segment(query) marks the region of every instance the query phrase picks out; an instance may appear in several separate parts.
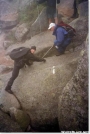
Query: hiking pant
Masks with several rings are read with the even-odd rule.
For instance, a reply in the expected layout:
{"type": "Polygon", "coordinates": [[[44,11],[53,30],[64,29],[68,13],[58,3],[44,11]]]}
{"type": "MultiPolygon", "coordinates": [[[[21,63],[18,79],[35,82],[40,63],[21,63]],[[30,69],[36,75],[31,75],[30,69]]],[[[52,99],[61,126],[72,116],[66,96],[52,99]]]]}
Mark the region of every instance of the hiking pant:
{"type": "Polygon", "coordinates": [[[19,73],[19,70],[22,68],[19,67],[15,64],[14,63],[14,68],[12,74],[12,75],[5,89],[6,90],[11,90],[11,88],[15,79],[18,77],[19,73]]]}
{"type": "Polygon", "coordinates": [[[63,43],[59,45],[58,46],[57,48],[59,53],[61,53],[61,54],[65,52],[66,48],[71,42],[71,38],[66,38],[68,39],[65,39],[63,43]]]}
{"type": "Polygon", "coordinates": [[[47,7],[46,11],[48,19],[53,19],[57,17],[57,11],[56,7],[52,7],[48,6],[47,7]]]}
{"type": "Polygon", "coordinates": [[[78,4],[77,0],[74,0],[73,9],[74,7],[74,12],[72,17],[78,17],[78,11],[77,7],[78,9],[78,4]]]}
{"type": "Polygon", "coordinates": [[[29,66],[33,64],[34,63],[29,63],[28,59],[27,61],[20,60],[22,61],[14,62],[14,67],[11,78],[10,79],[5,89],[6,90],[11,90],[11,88],[15,79],[18,77],[20,69],[24,67],[26,63],[28,66],[29,66]]]}

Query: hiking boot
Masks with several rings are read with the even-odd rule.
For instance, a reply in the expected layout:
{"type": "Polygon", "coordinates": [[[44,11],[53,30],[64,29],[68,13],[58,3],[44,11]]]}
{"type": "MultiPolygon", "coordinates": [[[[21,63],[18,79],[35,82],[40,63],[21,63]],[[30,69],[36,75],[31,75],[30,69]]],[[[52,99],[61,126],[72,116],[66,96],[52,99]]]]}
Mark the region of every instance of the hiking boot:
{"type": "Polygon", "coordinates": [[[5,90],[6,91],[11,94],[13,94],[13,93],[9,87],[6,87],[5,90]]]}
{"type": "Polygon", "coordinates": [[[10,90],[5,90],[9,93],[12,94],[14,93],[10,90]]]}
{"type": "Polygon", "coordinates": [[[56,54],[56,56],[59,56],[64,54],[64,52],[62,53],[56,54]]]}
{"type": "Polygon", "coordinates": [[[74,14],[71,18],[78,18],[79,15],[78,14],[74,14]]]}

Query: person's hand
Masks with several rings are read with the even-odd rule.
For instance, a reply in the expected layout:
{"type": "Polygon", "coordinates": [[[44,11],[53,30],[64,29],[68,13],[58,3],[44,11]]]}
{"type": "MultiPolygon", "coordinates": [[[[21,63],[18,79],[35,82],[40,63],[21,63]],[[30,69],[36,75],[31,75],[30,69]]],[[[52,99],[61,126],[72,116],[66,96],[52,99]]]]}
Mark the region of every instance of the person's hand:
{"type": "Polygon", "coordinates": [[[44,62],[46,62],[46,59],[41,60],[44,62]]]}

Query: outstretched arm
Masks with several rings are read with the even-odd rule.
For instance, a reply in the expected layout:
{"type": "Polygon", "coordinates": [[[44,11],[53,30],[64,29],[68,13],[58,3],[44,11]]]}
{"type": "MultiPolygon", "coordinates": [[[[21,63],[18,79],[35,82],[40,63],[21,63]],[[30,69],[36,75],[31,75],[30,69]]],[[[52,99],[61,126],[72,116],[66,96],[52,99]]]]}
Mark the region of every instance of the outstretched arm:
{"type": "Polygon", "coordinates": [[[39,62],[43,62],[41,61],[45,62],[46,60],[37,56],[33,55],[35,54],[28,53],[26,57],[28,60],[36,61],[39,62]]]}

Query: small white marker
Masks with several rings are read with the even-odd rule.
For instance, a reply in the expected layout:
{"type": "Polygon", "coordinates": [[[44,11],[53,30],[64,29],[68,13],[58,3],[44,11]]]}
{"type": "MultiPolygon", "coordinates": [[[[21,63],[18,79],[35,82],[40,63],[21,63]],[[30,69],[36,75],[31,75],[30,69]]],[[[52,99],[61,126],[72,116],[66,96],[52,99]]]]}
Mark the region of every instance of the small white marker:
{"type": "Polygon", "coordinates": [[[55,66],[53,66],[53,74],[55,74],[55,66]]]}

